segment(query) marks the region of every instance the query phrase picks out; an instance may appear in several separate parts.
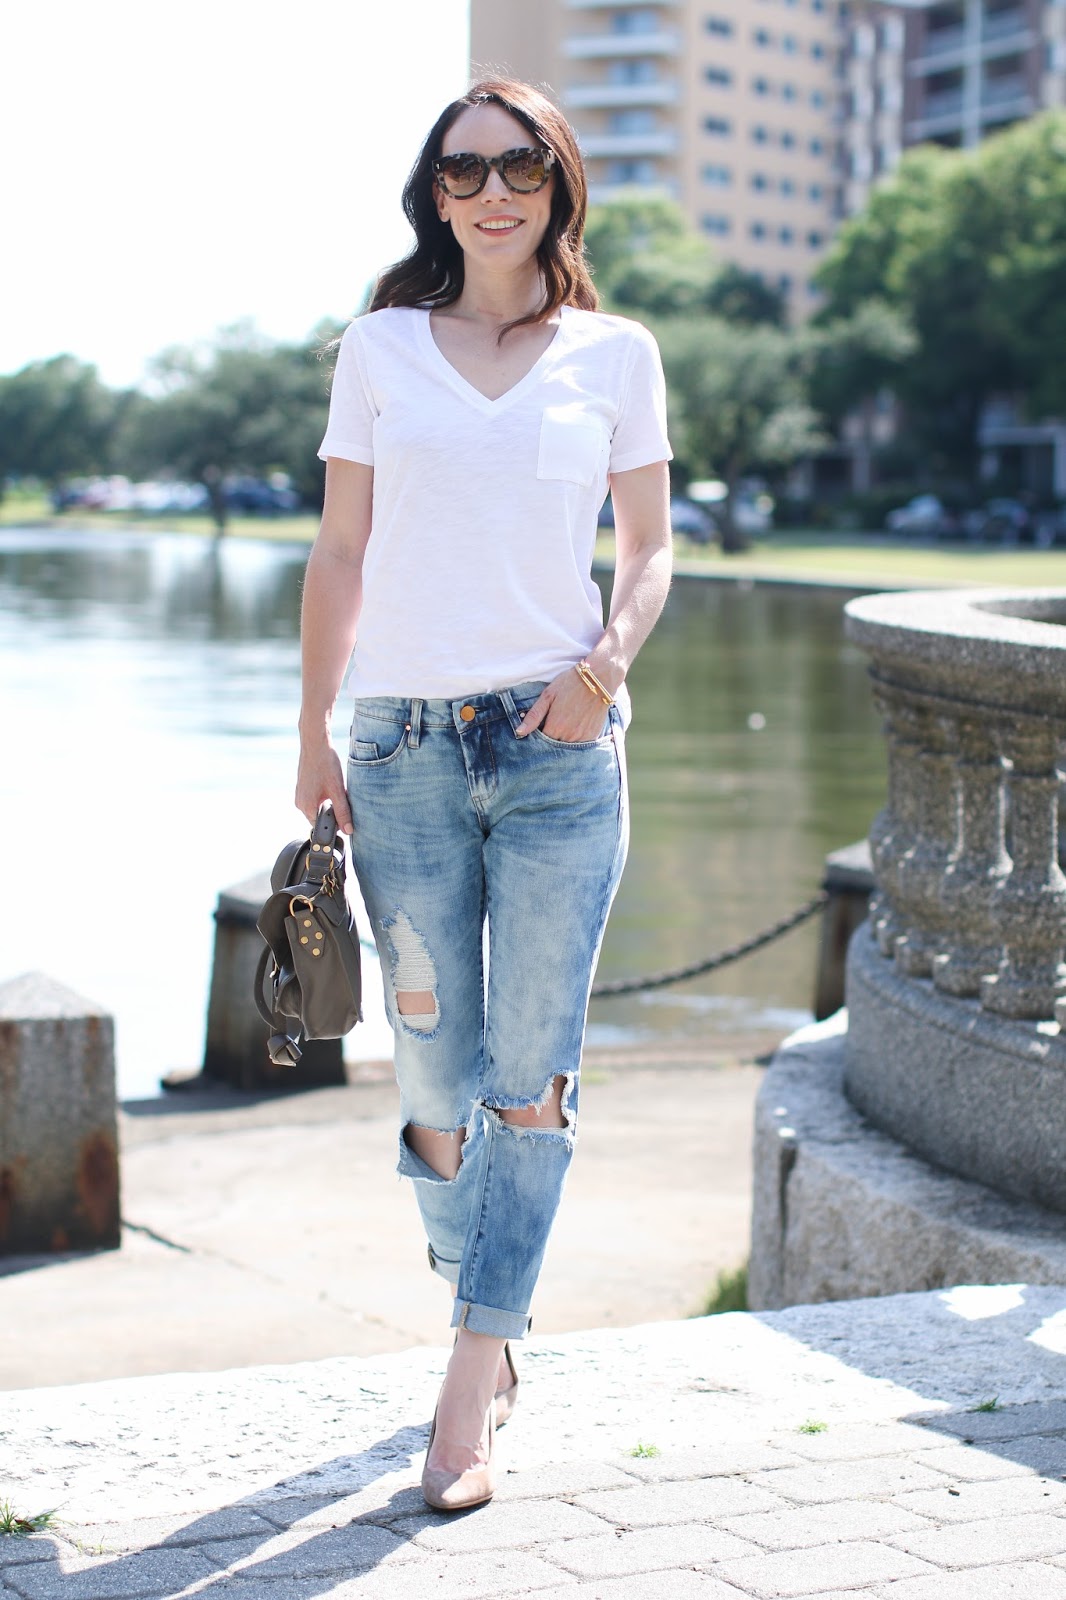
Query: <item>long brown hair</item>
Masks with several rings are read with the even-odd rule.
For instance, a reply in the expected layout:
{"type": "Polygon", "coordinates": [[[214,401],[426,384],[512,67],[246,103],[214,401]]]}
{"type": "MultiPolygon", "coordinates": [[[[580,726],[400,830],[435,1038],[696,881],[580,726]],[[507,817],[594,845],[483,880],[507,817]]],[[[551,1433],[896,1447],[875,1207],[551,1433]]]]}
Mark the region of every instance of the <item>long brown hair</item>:
{"type": "Polygon", "coordinates": [[[563,304],[596,311],[599,301],[584,257],[583,234],[588,202],[587,183],[575,135],[559,109],[543,93],[527,83],[501,77],[482,79],[444,109],[428,134],[402,193],[403,209],[416,235],[415,245],[407,256],[383,272],[376,283],[369,310],[398,306],[439,308],[455,303],[464,285],[464,256],[449,224],[439,218],[433,194],[432,161],[440,154],[445,135],[464,109],[491,103],[498,105],[524,126],[538,145],[545,145],[556,154],[549,224],[536,254],[546,293],[541,308],[503,327],[500,338],[519,326],[544,321],[563,304]]]}

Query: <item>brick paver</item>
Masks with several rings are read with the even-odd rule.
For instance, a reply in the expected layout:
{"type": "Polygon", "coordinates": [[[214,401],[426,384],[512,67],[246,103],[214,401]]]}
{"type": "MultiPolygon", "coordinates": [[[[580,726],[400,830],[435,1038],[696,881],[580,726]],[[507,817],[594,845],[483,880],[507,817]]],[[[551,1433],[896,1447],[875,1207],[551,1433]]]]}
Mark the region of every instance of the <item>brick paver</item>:
{"type": "Polygon", "coordinates": [[[182,1375],[5,1396],[0,1421],[0,1497],[29,1513],[55,1505],[60,1521],[31,1539],[0,1538],[0,1600],[293,1600],[763,1600],[1066,1600],[1066,1376],[1062,1361],[1027,1338],[1033,1324],[1066,1306],[1066,1289],[1027,1289],[1024,1319],[1013,1328],[1008,1314],[976,1324],[950,1314],[936,1294],[767,1314],[577,1335],[534,1345],[525,1365],[519,1410],[500,1442],[500,1492],[489,1506],[452,1518],[426,1508],[417,1483],[426,1436],[426,1399],[440,1370],[442,1351],[414,1351],[373,1362],[342,1360],[217,1374],[182,1375]],[[993,1412],[970,1411],[994,1383],[1002,1401],[993,1412]]]}

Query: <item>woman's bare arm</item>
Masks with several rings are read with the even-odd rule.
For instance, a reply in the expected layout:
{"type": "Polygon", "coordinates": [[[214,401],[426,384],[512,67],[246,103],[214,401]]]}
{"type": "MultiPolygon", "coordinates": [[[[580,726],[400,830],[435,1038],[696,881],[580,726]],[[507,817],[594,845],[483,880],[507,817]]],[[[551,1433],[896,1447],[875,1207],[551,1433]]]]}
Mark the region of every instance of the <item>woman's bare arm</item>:
{"type": "Polygon", "coordinates": [[[350,834],[353,823],[347,800],[343,769],[330,740],[331,716],[354,645],[362,595],[362,563],[371,528],[373,467],[332,457],[327,461],[325,499],[321,525],[306,568],[301,619],[302,701],[299,723],[300,755],[295,800],[298,809],[311,821],[324,801],[331,801],[340,827],[350,834]]]}
{"type": "MultiPolygon", "coordinates": [[[[669,506],[669,475],[666,461],[612,475],[611,488],[615,517],[616,565],[608,627],[587,659],[594,673],[612,694],[618,689],[663,609],[670,583],[672,557],[669,506]]],[[[554,738],[572,741],[594,739],[603,727],[604,708],[571,668],[551,682],[523,719],[518,731],[523,734],[538,726],[554,738]]]]}

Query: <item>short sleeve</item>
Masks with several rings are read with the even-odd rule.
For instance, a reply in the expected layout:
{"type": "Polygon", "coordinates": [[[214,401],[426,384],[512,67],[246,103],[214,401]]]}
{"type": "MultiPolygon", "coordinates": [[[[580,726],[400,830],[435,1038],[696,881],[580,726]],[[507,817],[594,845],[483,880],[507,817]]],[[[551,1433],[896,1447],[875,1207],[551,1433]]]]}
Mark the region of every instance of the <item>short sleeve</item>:
{"type": "Polygon", "coordinates": [[[671,459],[673,454],[667,437],[666,388],[660,353],[654,337],[643,327],[634,324],[634,336],[624,392],[612,438],[609,471],[616,473],[671,459]]]}
{"type": "Polygon", "coordinates": [[[373,426],[377,414],[371,394],[366,368],[365,354],[356,324],[352,322],[342,337],[332,384],[327,430],[318,451],[321,460],[333,456],[373,466],[373,426]]]}

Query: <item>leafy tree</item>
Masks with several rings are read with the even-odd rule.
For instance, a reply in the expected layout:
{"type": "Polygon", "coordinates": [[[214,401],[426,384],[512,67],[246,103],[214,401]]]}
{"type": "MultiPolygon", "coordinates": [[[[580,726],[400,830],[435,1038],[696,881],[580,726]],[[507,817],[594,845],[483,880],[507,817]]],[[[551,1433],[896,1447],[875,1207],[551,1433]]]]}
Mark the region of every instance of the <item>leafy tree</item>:
{"type": "Polygon", "coordinates": [[[7,478],[15,474],[38,477],[51,486],[66,476],[108,470],[113,433],[131,397],[110,391],[99,379],[95,368],[69,355],[61,355],[31,363],[0,381],[0,498],[7,478]]]}
{"type": "Polygon", "coordinates": [[[745,322],[784,322],[784,303],[779,293],[739,266],[718,262],[703,238],[692,229],[680,207],[668,199],[635,195],[590,208],[584,239],[596,285],[605,306],[622,314],[651,317],[692,317],[710,313],[745,322]]]}
{"type": "Polygon", "coordinates": [[[914,328],[917,346],[895,384],[911,425],[925,445],[935,466],[973,478],[977,465],[979,421],[988,399],[1006,392],[1020,396],[1032,418],[1066,410],[1066,380],[1059,354],[1066,327],[1066,113],[1058,111],[1021,123],[970,151],[951,152],[925,146],[907,154],[894,177],[876,189],[864,213],[845,224],[817,276],[828,299],[819,319],[826,322],[851,317],[865,300],[878,299],[900,312],[914,328]]]}
{"type": "Polygon", "coordinates": [[[797,335],[771,326],[743,326],[708,317],[697,320],[669,319],[656,324],[666,372],[671,410],[671,429],[679,453],[692,476],[718,475],[727,487],[721,538],[723,552],[736,552],[747,544],[735,523],[736,492],[740,479],[755,468],[781,468],[826,445],[828,441],[807,398],[803,343],[797,335]]]}
{"type": "Polygon", "coordinates": [[[313,346],[272,345],[244,323],[226,331],[209,357],[183,347],[164,351],[152,364],[151,381],[158,397],[139,415],[128,439],[130,457],[137,470],[168,468],[207,487],[216,528],[223,533],[227,520],[224,480],[229,473],[287,470],[304,497],[321,502],[321,472],[314,456],[325,426],[328,398],[328,369],[313,346]]]}
{"type": "Polygon", "coordinates": [[[917,337],[901,311],[879,299],[860,302],[852,315],[806,329],[799,339],[806,352],[809,398],[816,411],[837,431],[847,416],[858,416],[861,429],[860,447],[867,480],[874,446],[875,399],[883,389],[898,387],[917,348],[917,337]]]}

